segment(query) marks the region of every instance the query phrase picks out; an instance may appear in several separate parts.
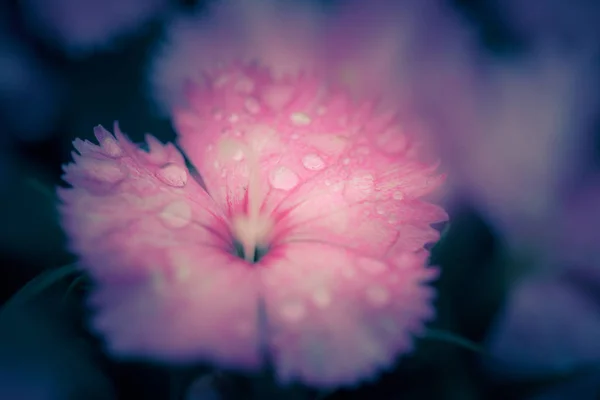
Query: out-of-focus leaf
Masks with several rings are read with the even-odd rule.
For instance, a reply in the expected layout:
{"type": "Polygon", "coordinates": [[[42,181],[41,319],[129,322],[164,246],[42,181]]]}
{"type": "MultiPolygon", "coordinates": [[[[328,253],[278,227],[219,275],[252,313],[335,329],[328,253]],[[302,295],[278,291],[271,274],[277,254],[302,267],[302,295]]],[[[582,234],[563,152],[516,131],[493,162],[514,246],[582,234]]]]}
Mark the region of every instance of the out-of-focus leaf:
{"type": "Polygon", "coordinates": [[[86,336],[79,322],[79,309],[75,301],[65,302],[63,296],[66,284],[54,285],[71,271],[65,268],[57,270],[53,273],[33,282],[4,306],[0,315],[0,399],[13,400],[67,400],[71,399],[102,400],[109,400],[117,398],[112,384],[100,366],[99,356],[86,336]]]}

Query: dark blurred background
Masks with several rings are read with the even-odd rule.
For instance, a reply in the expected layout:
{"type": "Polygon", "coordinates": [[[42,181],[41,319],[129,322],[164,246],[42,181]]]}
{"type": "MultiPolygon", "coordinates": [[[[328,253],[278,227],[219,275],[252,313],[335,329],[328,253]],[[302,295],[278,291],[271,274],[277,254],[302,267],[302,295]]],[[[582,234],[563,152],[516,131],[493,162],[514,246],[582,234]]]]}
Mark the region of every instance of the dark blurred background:
{"type": "MultiPolygon", "coordinates": [[[[3,0],[0,10],[0,209],[0,301],[4,304],[29,281],[45,271],[72,263],[76,260],[66,249],[66,241],[57,217],[54,188],[61,183],[61,165],[71,160],[72,142],[77,137],[91,139],[93,127],[100,124],[108,128],[116,121],[131,138],[139,142],[147,131],[165,142],[176,138],[169,120],[158,113],[148,96],[146,69],[154,47],[171,13],[205,6],[202,1],[165,0],[125,34],[119,35],[107,45],[77,44],[67,43],[48,31],[38,29],[43,25],[28,7],[40,6],[38,1],[3,0]]],[[[15,399],[107,399],[170,399],[174,384],[173,371],[161,366],[115,362],[102,354],[98,341],[85,331],[80,303],[86,285],[71,288],[72,278],[50,287],[44,297],[36,297],[24,305],[7,307],[0,316],[0,382],[15,399]]],[[[416,352],[401,361],[394,371],[384,374],[378,381],[353,390],[338,391],[323,396],[328,399],[524,399],[551,393],[552,398],[600,399],[598,363],[522,379],[505,379],[486,366],[485,354],[445,340],[428,338],[420,341],[416,352]]],[[[485,347],[496,318],[504,306],[512,283],[529,265],[528,254],[517,257],[507,249],[505,236],[470,201],[461,199],[450,208],[451,222],[440,243],[434,248],[432,263],[442,266],[442,277],[436,284],[439,290],[437,302],[438,317],[433,327],[485,347]]],[[[498,3],[484,0],[454,0],[453,7],[475,33],[483,49],[503,58],[530,51],[536,37],[517,29],[498,10],[498,3]]],[[[249,398],[249,378],[232,374],[214,379],[210,390],[220,390],[222,398],[249,398]]],[[[204,369],[182,372],[175,384],[186,385],[204,369]]],[[[588,289],[600,316],[600,285],[588,289]]]]}

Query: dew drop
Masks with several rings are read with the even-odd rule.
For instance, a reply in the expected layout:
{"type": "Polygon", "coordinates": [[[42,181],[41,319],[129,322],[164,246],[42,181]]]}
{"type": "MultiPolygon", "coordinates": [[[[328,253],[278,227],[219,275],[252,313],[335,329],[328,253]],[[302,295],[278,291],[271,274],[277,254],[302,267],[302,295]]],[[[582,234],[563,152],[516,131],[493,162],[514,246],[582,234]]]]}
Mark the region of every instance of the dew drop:
{"type": "Polygon", "coordinates": [[[291,114],[290,119],[291,120],[293,124],[300,126],[305,126],[310,124],[312,120],[311,119],[308,115],[304,113],[297,112],[291,114]]]}
{"type": "Polygon", "coordinates": [[[381,205],[377,205],[375,209],[376,213],[380,215],[381,215],[385,214],[385,210],[383,206],[381,205]]]}
{"type": "Polygon", "coordinates": [[[399,191],[395,191],[392,196],[394,200],[402,200],[404,198],[404,194],[403,193],[399,191]]]}
{"type": "Polygon", "coordinates": [[[286,190],[291,190],[297,185],[299,181],[299,177],[292,171],[286,167],[280,166],[273,170],[270,175],[269,179],[272,186],[277,189],[286,190]]]}
{"type": "Polygon", "coordinates": [[[305,168],[309,170],[317,171],[322,169],[326,166],[322,158],[317,155],[318,154],[310,153],[312,154],[308,154],[303,157],[302,162],[305,168]]]}
{"type": "Polygon", "coordinates": [[[389,300],[389,292],[383,287],[378,285],[374,285],[367,288],[366,293],[367,300],[374,306],[380,307],[386,304],[389,300]]]}
{"type": "Polygon", "coordinates": [[[343,164],[345,165],[349,165],[350,163],[350,159],[348,158],[344,158],[342,161],[343,164]]]}
{"type": "Polygon", "coordinates": [[[239,120],[239,116],[238,115],[234,113],[233,115],[232,113],[228,119],[229,122],[231,123],[235,123],[239,120]]]}
{"type": "Polygon", "coordinates": [[[358,266],[366,272],[376,275],[381,273],[387,270],[387,266],[384,262],[370,258],[365,257],[358,259],[358,266]]]}
{"type": "Polygon", "coordinates": [[[293,140],[297,140],[299,137],[299,135],[295,133],[291,135],[291,139],[293,140]]]}
{"type": "Polygon", "coordinates": [[[304,306],[301,302],[297,301],[291,301],[284,303],[281,307],[280,312],[283,318],[290,322],[297,322],[301,320],[306,314],[306,310],[304,306]]]}
{"type": "Polygon", "coordinates": [[[191,220],[192,216],[192,211],[190,206],[187,202],[183,201],[176,201],[167,205],[162,211],[159,216],[166,225],[173,228],[181,228],[189,224],[191,220]]]}
{"type": "Polygon", "coordinates": [[[245,100],[245,107],[248,112],[252,114],[256,114],[259,113],[261,109],[260,105],[256,99],[252,98],[249,98],[245,100]]]}
{"type": "Polygon", "coordinates": [[[329,292],[324,288],[319,288],[312,294],[312,298],[315,305],[320,308],[324,308],[331,304],[331,296],[329,292]]]}
{"type": "Polygon", "coordinates": [[[169,164],[165,165],[158,171],[156,175],[162,182],[174,187],[183,187],[186,185],[188,176],[185,169],[175,164],[169,164]]]}
{"type": "Polygon", "coordinates": [[[235,161],[241,161],[244,157],[244,151],[241,149],[237,149],[233,155],[232,154],[232,159],[235,161]]]}
{"type": "Polygon", "coordinates": [[[395,213],[391,213],[388,219],[388,223],[391,224],[395,224],[399,222],[397,215],[395,213]]]}

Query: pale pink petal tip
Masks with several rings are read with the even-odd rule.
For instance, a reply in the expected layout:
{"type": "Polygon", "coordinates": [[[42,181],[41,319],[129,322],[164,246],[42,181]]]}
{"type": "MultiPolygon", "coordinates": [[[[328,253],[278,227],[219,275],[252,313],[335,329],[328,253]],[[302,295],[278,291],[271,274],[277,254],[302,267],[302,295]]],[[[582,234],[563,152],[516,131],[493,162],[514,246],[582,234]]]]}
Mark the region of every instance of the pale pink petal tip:
{"type": "Polygon", "coordinates": [[[24,0],[20,2],[29,27],[42,38],[61,48],[66,52],[72,55],[88,54],[95,50],[112,45],[116,39],[135,33],[168,9],[169,0],[24,0]]]}
{"type": "Polygon", "coordinates": [[[90,300],[96,311],[92,325],[105,336],[108,348],[120,356],[177,360],[206,359],[232,366],[256,366],[259,362],[257,332],[257,297],[254,277],[241,260],[233,257],[227,228],[208,196],[190,176],[181,157],[173,148],[151,139],[149,152],[141,151],[117,129],[114,136],[100,126],[94,129],[99,145],[79,140],[74,141],[79,154],[74,154],[75,162],[66,166],[64,178],[73,188],[59,190],[64,227],[71,238],[71,249],[80,256],[80,264],[92,274],[98,284],[90,300]]]}

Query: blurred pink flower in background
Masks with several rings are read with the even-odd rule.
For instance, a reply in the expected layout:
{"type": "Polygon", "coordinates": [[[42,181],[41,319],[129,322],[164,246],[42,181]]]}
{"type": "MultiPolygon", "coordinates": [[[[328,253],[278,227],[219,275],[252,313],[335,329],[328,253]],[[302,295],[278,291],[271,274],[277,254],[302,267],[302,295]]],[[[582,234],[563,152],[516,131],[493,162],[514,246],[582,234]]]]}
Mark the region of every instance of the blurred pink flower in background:
{"type": "Polygon", "coordinates": [[[21,0],[20,5],[30,29],[43,39],[62,49],[70,55],[79,56],[88,54],[114,45],[115,40],[125,36],[134,34],[144,29],[144,25],[168,11],[169,0],[21,0]]]}
{"type": "Polygon", "coordinates": [[[468,200],[502,232],[510,246],[532,246],[545,251],[554,244],[558,231],[552,228],[558,221],[573,180],[589,165],[592,157],[590,142],[597,102],[594,87],[597,80],[587,58],[566,57],[550,52],[505,60],[480,57],[477,63],[464,63],[455,80],[445,80],[437,89],[452,97],[453,101],[430,101],[428,106],[436,117],[440,142],[451,176],[454,195],[468,200]]]}
{"type": "MultiPolygon", "coordinates": [[[[366,83],[362,74],[346,75],[337,58],[327,58],[327,41],[350,35],[357,26],[385,33],[375,53],[372,42],[361,43],[344,63],[353,72],[372,68],[395,74],[386,56],[404,43],[392,40],[396,25],[392,18],[383,22],[360,10],[375,10],[379,15],[398,10],[393,2],[374,2],[371,8],[349,6],[356,23],[327,22],[314,10],[272,2],[254,3],[252,9],[243,2],[227,2],[205,21],[177,23],[152,72],[164,109],[173,114],[181,146],[202,177],[191,174],[178,150],[147,135],[148,152],[141,151],[115,128],[115,138],[99,126],[95,132],[101,146],[77,140],[75,162],[65,167],[65,179],[73,188],[60,190],[65,229],[71,237],[71,248],[98,284],[91,301],[97,311],[92,325],[105,336],[109,349],[117,355],[180,361],[207,360],[231,367],[258,368],[270,362],[281,382],[298,381],[317,386],[349,385],[371,378],[413,348],[413,335],[420,334],[433,314],[431,302],[434,292],[426,284],[437,276],[437,269],[427,267],[428,252],[423,246],[440,238],[431,224],[447,220],[446,212],[426,200],[444,181],[432,159],[426,133],[418,127],[408,103],[395,97],[396,74],[366,83]]],[[[414,3],[408,1],[405,11],[413,13],[414,3]]]]}

